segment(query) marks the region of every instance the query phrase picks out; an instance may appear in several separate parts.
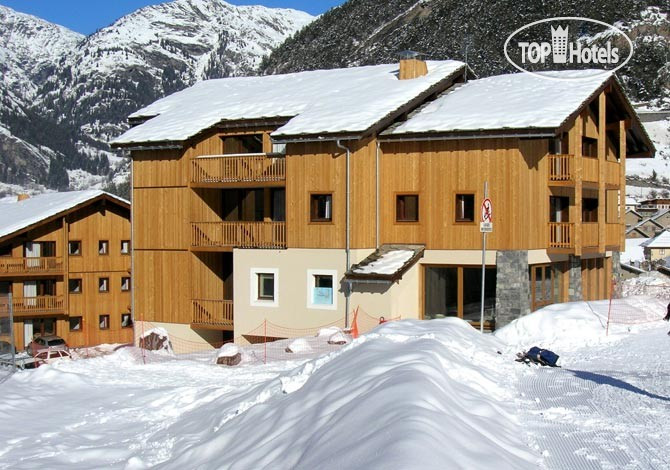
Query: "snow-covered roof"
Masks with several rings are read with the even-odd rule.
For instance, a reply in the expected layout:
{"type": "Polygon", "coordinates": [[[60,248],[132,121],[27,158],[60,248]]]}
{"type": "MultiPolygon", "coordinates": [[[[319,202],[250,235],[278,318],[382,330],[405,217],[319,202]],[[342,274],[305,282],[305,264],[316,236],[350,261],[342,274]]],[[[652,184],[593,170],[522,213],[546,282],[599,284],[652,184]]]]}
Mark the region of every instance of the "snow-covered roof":
{"type": "Polygon", "coordinates": [[[526,73],[507,74],[475,80],[449,90],[436,100],[423,107],[406,121],[384,132],[383,135],[394,135],[418,133],[439,133],[509,129],[539,129],[558,128],[594,94],[610,78],[612,74],[587,70],[551,72],[551,76],[563,78],[563,80],[548,80],[526,73]],[[569,77],[581,78],[578,80],[564,80],[569,77]]]}
{"type": "Polygon", "coordinates": [[[115,145],[142,144],[164,142],[182,142],[202,131],[224,121],[256,120],[285,118],[289,121],[272,134],[276,139],[284,136],[362,133],[409,102],[430,90],[439,83],[453,76],[466,65],[462,61],[427,61],[428,75],[408,80],[398,80],[398,64],[392,64],[328,70],[319,70],[280,75],[253,77],[237,77],[202,81],[189,88],[166,97],[130,115],[131,119],[151,118],[145,122],[130,129],[111,143],[115,145]]]}
{"type": "Polygon", "coordinates": [[[642,246],[649,248],[670,248],[670,231],[665,230],[655,237],[643,243],[642,246]]]}
{"type": "Polygon", "coordinates": [[[621,253],[620,260],[623,263],[629,264],[635,262],[641,262],[645,261],[644,251],[641,245],[649,240],[648,238],[627,238],[625,241],[625,251],[621,253]]]}
{"type": "Polygon", "coordinates": [[[373,279],[393,282],[401,277],[416,261],[423,256],[425,247],[422,245],[382,245],[379,249],[373,252],[359,263],[352,266],[345,276],[350,279],[373,279]]]}
{"type": "Polygon", "coordinates": [[[124,205],[130,205],[129,201],[100,190],[88,190],[84,191],[57,192],[35,195],[21,201],[4,199],[0,204],[0,238],[29,227],[46,219],[51,218],[101,196],[105,196],[124,205]]]}

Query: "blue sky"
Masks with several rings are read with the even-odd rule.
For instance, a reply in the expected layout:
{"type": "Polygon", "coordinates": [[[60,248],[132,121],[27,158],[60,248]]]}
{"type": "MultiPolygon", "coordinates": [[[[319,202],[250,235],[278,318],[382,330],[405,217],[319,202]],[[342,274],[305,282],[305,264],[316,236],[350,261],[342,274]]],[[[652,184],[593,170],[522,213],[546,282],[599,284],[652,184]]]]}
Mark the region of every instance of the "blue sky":
{"type": "MultiPolygon", "coordinates": [[[[0,0],[0,4],[21,12],[27,13],[64,26],[75,31],[88,35],[103,27],[107,26],[122,16],[146,5],[164,3],[166,1],[135,0],[74,0],[0,0]]],[[[305,11],[314,15],[320,14],[334,6],[344,3],[345,0],[226,0],[230,3],[240,5],[260,4],[270,7],[292,8],[305,11]]]]}

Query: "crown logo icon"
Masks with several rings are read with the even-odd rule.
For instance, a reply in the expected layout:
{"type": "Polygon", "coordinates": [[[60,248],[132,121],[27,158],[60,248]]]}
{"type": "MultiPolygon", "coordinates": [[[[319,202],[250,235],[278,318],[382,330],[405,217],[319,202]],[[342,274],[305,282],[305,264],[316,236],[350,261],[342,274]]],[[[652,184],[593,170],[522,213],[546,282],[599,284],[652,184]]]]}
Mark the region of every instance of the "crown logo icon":
{"type": "Polygon", "coordinates": [[[552,47],[552,51],[553,59],[554,63],[559,63],[564,64],[567,60],[567,50],[568,28],[567,26],[563,28],[564,27],[559,26],[555,28],[551,25],[552,47]]]}

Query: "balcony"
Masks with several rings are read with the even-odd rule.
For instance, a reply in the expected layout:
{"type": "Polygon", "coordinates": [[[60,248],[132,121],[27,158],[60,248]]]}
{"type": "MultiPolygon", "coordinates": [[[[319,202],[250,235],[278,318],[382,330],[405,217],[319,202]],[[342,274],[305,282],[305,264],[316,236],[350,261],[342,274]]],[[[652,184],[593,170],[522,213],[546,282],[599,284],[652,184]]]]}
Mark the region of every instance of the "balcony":
{"type": "Polygon", "coordinates": [[[191,245],[193,249],[205,251],[229,251],[233,248],[254,248],[277,249],[286,248],[286,222],[197,222],[192,224],[191,245]]]}
{"type": "MultiPolygon", "coordinates": [[[[34,297],[12,298],[13,310],[13,314],[16,316],[21,316],[43,314],[64,314],[64,296],[38,296],[34,297]]],[[[3,299],[0,308],[3,312],[8,310],[7,299],[3,299]]]]}
{"type": "Polygon", "coordinates": [[[574,183],[574,155],[560,154],[553,155],[548,155],[549,159],[549,179],[550,183],[574,183]]]}
{"type": "Polygon", "coordinates": [[[242,187],[256,185],[263,182],[263,186],[283,186],[286,178],[286,159],[282,157],[270,156],[262,152],[261,154],[238,154],[203,156],[192,159],[192,165],[191,182],[193,187],[242,187]]]}
{"type": "Polygon", "coordinates": [[[53,274],[63,274],[63,262],[62,257],[38,257],[18,258],[0,257],[0,277],[8,277],[53,274]]]}
{"type": "Polygon", "coordinates": [[[550,222],[549,225],[549,248],[570,249],[574,248],[574,223],[550,222]]]}
{"type": "Polygon", "coordinates": [[[192,299],[192,326],[201,328],[233,331],[233,301],[229,300],[220,300],[192,299]]]}

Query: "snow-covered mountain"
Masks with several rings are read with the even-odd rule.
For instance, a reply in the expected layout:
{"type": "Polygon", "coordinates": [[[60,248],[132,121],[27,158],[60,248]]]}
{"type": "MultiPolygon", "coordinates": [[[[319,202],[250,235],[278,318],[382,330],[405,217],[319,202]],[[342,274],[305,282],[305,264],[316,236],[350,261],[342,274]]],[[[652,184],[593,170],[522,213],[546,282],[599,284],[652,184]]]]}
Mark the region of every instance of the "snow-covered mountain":
{"type": "Polygon", "coordinates": [[[198,80],[254,73],[263,58],[287,38],[315,18],[306,13],[288,9],[274,9],[258,6],[234,6],[219,0],[176,0],[171,2],[140,9],[87,37],[31,16],[0,6],[0,69],[4,75],[0,87],[0,124],[4,129],[0,134],[0,181],[19,183],[49,183],[51,187],[65,186],[68,172],[72,186],[108,181],[107,175],[122,172],[126,163],[109,151],[107,141],[126,129],[126,115],[158,98],[191,85],[198,80]],[[24,153],[28,147],[40,156],[31,165],[33,172],[21,171],[13,178],[5,179],[2,170],[24,153]]]}

